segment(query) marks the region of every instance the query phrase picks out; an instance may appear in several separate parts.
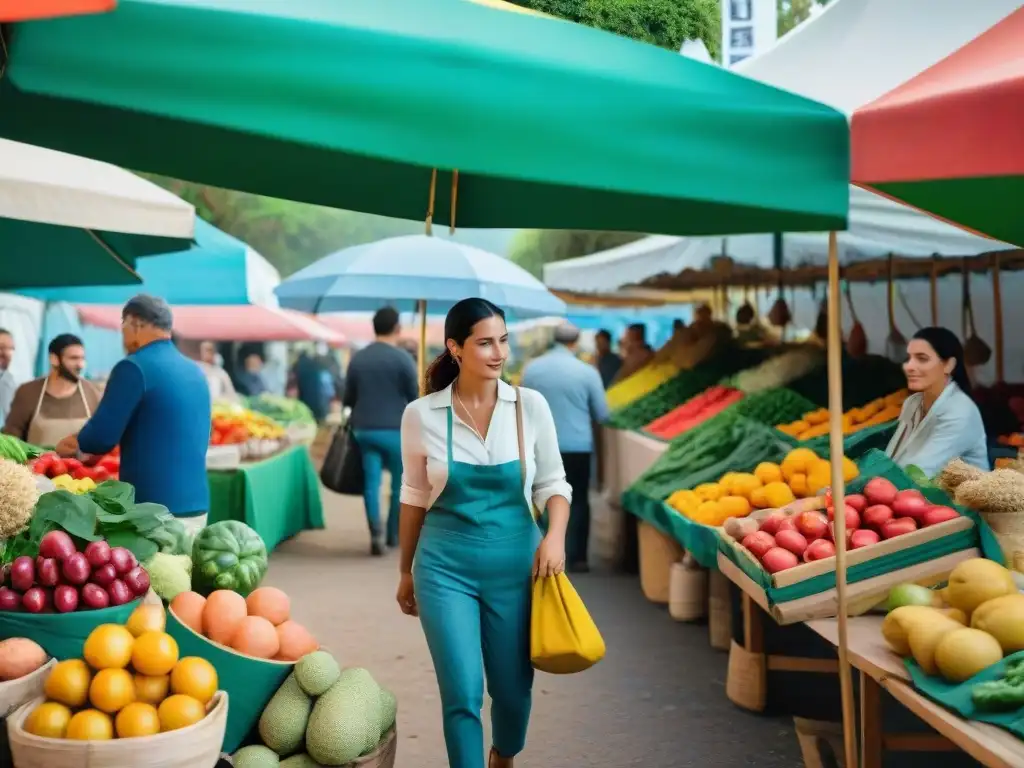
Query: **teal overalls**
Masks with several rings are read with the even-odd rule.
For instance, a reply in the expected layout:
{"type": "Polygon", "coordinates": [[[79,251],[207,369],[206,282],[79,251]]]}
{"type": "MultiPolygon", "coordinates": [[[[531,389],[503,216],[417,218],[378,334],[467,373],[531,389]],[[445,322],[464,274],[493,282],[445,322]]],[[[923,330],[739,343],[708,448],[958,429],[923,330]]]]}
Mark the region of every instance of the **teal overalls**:
{"type": "Polygon", "coordinates": [[[420,617],[438,679],[443,711],[443,726],[450,768],[484,768],[484,749],[481,716],[485,672],[490,697],[493,745],[502,757],[513,757],[524,748],[530,712],[533,671],[530,659],[529,639],[533,559],[541,536],[525,498],[520,459],[497,465],[476,465],[454,461],[452,445],[453,409],[447,408],[447,484],[425,517],[414,563],[413,576],[420,617]]]}

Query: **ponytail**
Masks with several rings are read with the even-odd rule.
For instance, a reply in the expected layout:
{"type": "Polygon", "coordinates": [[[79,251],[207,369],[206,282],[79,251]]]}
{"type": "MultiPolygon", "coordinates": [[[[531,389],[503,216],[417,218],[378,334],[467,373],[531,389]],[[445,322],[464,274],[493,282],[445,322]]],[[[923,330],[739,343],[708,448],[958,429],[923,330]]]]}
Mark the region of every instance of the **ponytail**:
{"type": "Polygon", "coordinates": [[[459,374],[459,366],[450,351],[446,350],[434,360],[427,368],[425,376],[425,394],[431,394],[443,390],[453,383],[459,374]]]}

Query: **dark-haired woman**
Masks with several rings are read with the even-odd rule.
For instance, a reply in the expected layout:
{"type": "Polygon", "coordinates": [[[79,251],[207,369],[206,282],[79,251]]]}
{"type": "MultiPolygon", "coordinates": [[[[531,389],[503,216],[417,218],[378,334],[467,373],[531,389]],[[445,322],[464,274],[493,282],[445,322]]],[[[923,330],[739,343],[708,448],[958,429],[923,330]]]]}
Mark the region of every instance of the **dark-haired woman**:
{"type": "Polygon", "coordinates": [[[904,365],[908,386],[912,393],[904,403],[896,431],[887,448],[887,454],[900,466],[916,465],[929,477],[934,477],[951,459],[960,458],[970,464],[986,470],[990,469],[985,430],[980,411],[970,396],[971,388],[965,365],[962,345],[954,333],[943,327],[928,327],[918,331],[908,345],[908,358],[904,365]]]}
{"type": "Polygon", "coordinates": [[[492,744],[487,768],[509,768],[524,746],[530,711],[533,674],[529,652],[530,599],[533,579],[562,572],[565,566],[564,542],[571,496],[561,459],[552,416],[545,399],[533,390],[514,388],[499,379],[508,354],[508,338],[503,311],[484,299],[466,299],[453,306],[445,321],[446,351],[428,369],[427,395],[408,405],[402,421],[403,478],[400,539],[401,557],[398,601],[404,613],[420,617],[434,664],[442,701],[444,732],[450,768],[485,768],[481,714],[485,678],[492,701],[492,744]],[[549,531],[541,538],[533,510],[547,508],[549,531]]]}

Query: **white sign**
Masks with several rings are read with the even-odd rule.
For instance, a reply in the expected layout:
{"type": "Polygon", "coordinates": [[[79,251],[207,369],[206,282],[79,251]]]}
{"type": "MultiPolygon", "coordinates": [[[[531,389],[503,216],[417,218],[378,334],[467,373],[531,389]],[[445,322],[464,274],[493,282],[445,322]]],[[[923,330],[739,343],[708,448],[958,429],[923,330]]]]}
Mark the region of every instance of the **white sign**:
{"type": "Polygon", "coordinates": [[[746,58],[762,53],[774,45],[777,39],[777,11],[776,0],[722,0],[722,64],[727,68],[746,58]]]}

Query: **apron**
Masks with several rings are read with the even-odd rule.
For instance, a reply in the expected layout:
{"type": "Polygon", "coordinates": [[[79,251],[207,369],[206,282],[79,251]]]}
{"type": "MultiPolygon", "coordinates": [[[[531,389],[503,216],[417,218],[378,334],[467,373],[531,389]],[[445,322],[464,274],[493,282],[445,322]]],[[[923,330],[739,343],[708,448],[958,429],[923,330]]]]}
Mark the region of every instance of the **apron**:
{"type": "Polygon", "coordinates": [[[483,730],[480,716],[485,679],[492,702],[491,713],[493,744],[501,756],[513,757],[523,749],[530,714],[533,671],[530,659],[530,618],[533,558],[541,535],[524,496],[525,474],[521,395],[517,393],[517,427],[520,459],[496,465],[478,465],[454,461],[452,443],[453,407],[447,408],[447,484],[426,515],[414,560],[413,577],[420,617],[438,679],[442,703],[444,733],[450,768],[484,768],[483,730]]]}
{"type": "Polygon", "coordinates": [[[46,382],[44,381],[41,393],[26,435],[27,442],[33,445],[50,447],[54,446],[62,439],[79,432],[92,415],[80,380],[77,385],[77,389],[85,409],[86,416],[82,418],[47,418],[40,415],[41,406],[46,395],[46,382]]]}

